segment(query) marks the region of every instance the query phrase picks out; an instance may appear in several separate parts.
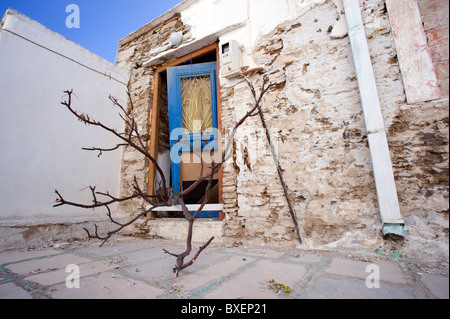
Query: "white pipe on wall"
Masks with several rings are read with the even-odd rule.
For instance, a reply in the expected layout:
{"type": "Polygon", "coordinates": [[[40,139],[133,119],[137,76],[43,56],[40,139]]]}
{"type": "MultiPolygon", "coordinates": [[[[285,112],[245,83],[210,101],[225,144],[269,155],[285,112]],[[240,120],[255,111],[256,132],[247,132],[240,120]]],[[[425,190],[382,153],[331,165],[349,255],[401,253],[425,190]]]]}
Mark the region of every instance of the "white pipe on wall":
{"type": "Polygon", "coordinates": [[[344,7],[350,41],[360,94],[364,115],[374,175],[381,218],[383,224],[382,231],[385,236],[389,235],[396,238],[404,238],[404,221],[401,216],[393,172],[380,104],[371,62],[369,50],[363,24],[358,0],[343,0],[344,7]]]}

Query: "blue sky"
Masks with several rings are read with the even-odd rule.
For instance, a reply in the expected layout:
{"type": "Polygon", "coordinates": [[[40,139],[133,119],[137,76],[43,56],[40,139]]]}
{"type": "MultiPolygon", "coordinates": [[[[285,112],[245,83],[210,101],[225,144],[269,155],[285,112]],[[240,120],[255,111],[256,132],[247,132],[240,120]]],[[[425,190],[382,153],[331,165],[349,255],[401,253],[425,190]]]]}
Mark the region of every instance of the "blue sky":
{"type": "Polygon", "coordinates": [[[102,57],[114,63],[119,40],[152,20],[182,2],[182,0],[0,0],[0,18],[9,7],[16,10],[80,45],[102,57]],[[72,12],[66,12],[66,8],[70,3],[79,6],[80,16],[80,28],[66,28],[66,19],[72,12]]]}

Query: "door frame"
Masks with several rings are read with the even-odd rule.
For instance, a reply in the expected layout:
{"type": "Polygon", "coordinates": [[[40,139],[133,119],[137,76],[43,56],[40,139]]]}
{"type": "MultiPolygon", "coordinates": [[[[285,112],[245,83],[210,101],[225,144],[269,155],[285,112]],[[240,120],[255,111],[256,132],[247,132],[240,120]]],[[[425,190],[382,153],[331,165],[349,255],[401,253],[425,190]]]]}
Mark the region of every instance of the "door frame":
{"type": "MultiPolygon", "coordinates": [[[[156,161],[158,157],[159,121],[160,113],[160,102],[162,77],[161,73],[166,72],[168,67],[177,66],[192,59],[199,58],[212,53],[216,53],[217,75],[216,81],[217,103],[217,126],[218,132],[222,132],[221,113],[221,101],[220,94],[221,90],[220,83],[220,69],[219,46],[217,42],[200,49],[175,60],[160,66],[156,68],[152,85],[153,96],[152,103],[152,108],[149,115],[150,129],[150,139],[148,143],[149,151],[150,154],[156,161]]],[[[148,190],[148,195],[155,195],[155,186],[156,168],[150,161],[148,168],[147,182],[148,190]]],[[[219,204],[223,203],[222,193],[223,175],[223,167],[221,167],[219,171],[219,204]]],[[[218,145],[218,151],[221,155],[222,149],[221,133],[219,134],[218,145]]],[[[219,220],[223,220],[225,216],[222,210],[219,213],[219,220]]],[[[153,211],[147,218],[155,218],[153,211]]]]}

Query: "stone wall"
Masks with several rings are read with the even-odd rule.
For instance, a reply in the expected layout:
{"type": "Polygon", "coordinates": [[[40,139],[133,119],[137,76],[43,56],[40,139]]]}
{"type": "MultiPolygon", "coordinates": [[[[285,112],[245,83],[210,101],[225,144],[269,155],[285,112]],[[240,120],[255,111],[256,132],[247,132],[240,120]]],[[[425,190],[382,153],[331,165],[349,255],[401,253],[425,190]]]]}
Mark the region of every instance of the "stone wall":
{"type": "MultiPolygon", "coordinates": [[[[271,80],[277,83],[276,88],[268,93],[264,101],[265,114],[274,136],[278,139],[279,159],[284,170],[291,197],[295,204],[304,237],[310,246],[330,245],[375,247],[382,244],[381,225],[363,115],[348,37],[337,39],[329,37],[337,20],[345,18],[332,1],[326,1],[313,7],[297,18],[280,24],[270,33],[260,38],[253,51],[255,60],[265,68],[271,80]]],[[[406,104],[402,80],[384,1],[364,1],[361,8],[388,137],[402,214],[406,221],[406,246],[413,248],[434,249],[448,255],[448,204],[448,96],[444,76],[439,66],[448,54],[433,54],[440,76],[442,96],[439,100],[411,105],[406,104]]],[[[229,165],[224,178],[224,196],[227,218],[224,235],[263,240],[294,240],[295,233],[270,154],[266,151],[250,155],[254,160],[248,165],[245,160],[247,148],[246,137],[261,126],[256,118],[245,124],[237,138],[234,165],[229,165]]],[[[246,109],[250,96],[245,83],[238,83],[231,87],[222,87],[223,127],[231,126],[241,109],[246,109]]]]}
{"type": "MultiPolygon", "coordinates": [[[[139,126],[139,132],[143,136],[145,144],[149,142],[151,124],[149,121],[152,107],[153,93],[152,87],[154,75],[154,69],[143,67],[143,62],[152,57],[149,53],[153,50],[163,46],[172,32],[182,32],[185,37],[188,37],[189,28],[183,24],[179,13],[174,15],[158,25],[149,28],[145,26],[134,36],[132,35],[120,41],[119,48],[116,59],[118,66],[130,70],[129,89],[133,103],[133,112],[139,126]]],[[[125,148],[123,152],[121,187],[121,196],[132,194],[132,185],[135,175],[143,191],[147,189],[147,176],[148,162],[143,155],[131,148],[125,148]]],[[[122,203],[122,209],[133,214],[141,211],[145,206],[145,202],[141,200],[135,200],[122,203]]],[[[161,127],[164,131],[168,131],[168,123],[162,122],[166,124],[161,127]]],[[[163,143],[160,143],[160,151],[164,151],[163,143]]],[[[167,112],[162,112],[160,116],[167,116],[167,112]]],[[[129,110],[131,111],[130,103],[129,110]]]]}
{"type": "MultiPolygon", "coordinates": [[[[305,242],[310,247],[328,246],[363,247],[372,249],[383,245],[377,199],[364,120],[348,36],[331,37],[334,28],[344,17],[339,1],[319,1],[302,1],[296,16],[278,25],[270,32],[260,36],[249,52],[256,65],[264,66],[264,72],[276,86],[266,94],[263,104],[263,109],[278,151],[279,158],[298,217],[305,242]]],[[[387,10],[383,0],[361,1],[361,7],[388,139],[402,214],[406,222],[406,240],[402,245],[407,248],[424,250],[448,256],[448,75],[448,47],[442,39],[448,39],[448,16],[438,26],[426,21],[437,11],[440,15],[443,1],[421,1],[420,6],[441,89],[442,96],[439,100],[407,105],[387,10]]],[[[295,242],[295,232],[271,156],[258,117],[251,117],[238,131],[229,163],[224,166],[223,183],[223,199],[225,218],[223,225],[223,236],[242,241],[266,241],[295,242]]],[[[129,66],[132,72],[130,83],[136,110],[142,117],[142,126],[148,132],[148,114],[151,109],[153,69],[140,66],[150,50],[164,42],[170,32],[180,30],[188,34],[190,27],[184,25],[180,16],[176,15],[165,22],[120,45],[118,56],[119,65],[129,66]]],[[[251,102],[250,92],[245,82],[239,79],[227,80],[221,78],[222,126],[225,133],[248,109],[251,102]]],[[[124,151],[123,188],[126,193],[133,174],[145,181],[147,163],[134,154],[124,151]]],[[[256,74],[250,77],[257,86],[261,85],[261,76],[256,74]]]]}

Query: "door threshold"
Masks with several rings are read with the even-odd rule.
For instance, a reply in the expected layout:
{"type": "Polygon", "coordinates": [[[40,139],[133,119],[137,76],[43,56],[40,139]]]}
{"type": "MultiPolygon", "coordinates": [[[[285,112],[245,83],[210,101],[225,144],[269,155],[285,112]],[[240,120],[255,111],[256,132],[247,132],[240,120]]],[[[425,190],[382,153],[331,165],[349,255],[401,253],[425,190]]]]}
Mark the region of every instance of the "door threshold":
{"type": "MultiPolygon", "coordinates": [[[[173,206],[167,206],[156,207],[152,210],[154,211],[182,211],[182,209],[181,205],[175,205],[173,206]]],[[[222,211],[223,209],[223,204],[207,204],[203,207],[203,211],[222,211]]],[[[201,204],[187,204],[186,207],[187,207],[189,211],[195,211],[200,208],[201,204]]],[[[146,209],[150,209],[154,206],[148,205],[147,204],[146,209]]]]}

